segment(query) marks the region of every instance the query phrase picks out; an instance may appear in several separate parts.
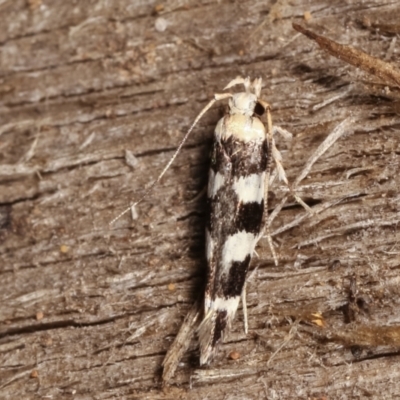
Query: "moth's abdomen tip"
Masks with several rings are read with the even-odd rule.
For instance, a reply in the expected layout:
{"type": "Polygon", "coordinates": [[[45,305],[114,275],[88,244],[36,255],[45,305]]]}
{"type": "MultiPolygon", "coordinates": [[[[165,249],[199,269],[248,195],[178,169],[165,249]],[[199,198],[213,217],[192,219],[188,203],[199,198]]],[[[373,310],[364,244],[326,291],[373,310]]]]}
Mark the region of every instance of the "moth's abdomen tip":
{"type": "MultiPolygon", "coordinates": [[[[205,316],[198,330],[200,345],[200,366],[205,366],[211,363],[216,353],[219,346],[223,341],[224,335],[229,327],[235,313],[230,312],[229,313],[225,306],[224,308],[211,309],[205,316]]],[[[212,304],[215,308],[220,302],[218,297],[212,304]]],[[[235,310],[236,312],[237,305],[236,304],[235,310]]]]}

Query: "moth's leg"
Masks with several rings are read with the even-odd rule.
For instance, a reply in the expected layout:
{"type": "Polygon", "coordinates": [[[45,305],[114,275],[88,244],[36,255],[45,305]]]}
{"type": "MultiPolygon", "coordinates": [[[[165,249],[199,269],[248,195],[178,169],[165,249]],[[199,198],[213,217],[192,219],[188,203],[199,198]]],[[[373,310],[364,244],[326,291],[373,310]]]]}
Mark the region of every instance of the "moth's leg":
{"type": "Polygon", "coordinates": [[[267,153],[267,165],[265,173],[264,196],[264,212],[263,225],[262,229],[260,233],[260,238],[265,235],[267,239],[276,267],[278,264],[278,260],[273,244],[272,238],[270,234],[268,223],[268,196],[270,175],[272,162],[273,150],[273,134],[272,119],[270,109],[270,105],[266,102],[260,99],[259,98],[259,102],[265,110],[267,114],[267,144],[268,148],[267,153]]]}
{"type": "Polygon", "coordinates": [[[296,194],[289,182],[286,176],[286,173],[282,163],[282,156],[275,144],[274,136],[275,132],[287,138],[291,137],[293,135],[285,129],[281,128],[278,126],[274,126],[272,134],[272,158],[274,159],[279,179],[280,180],[286,183],[286,185],[289,189],[290,192],[297,202],[304,207],[305,211],[312,212],[310,207],[296,194]]]}
{"type": "Polygon", "coordinates": [[[282,163],[282,156],[276,146],[274,138],[274,134],[277,133],[281,134],[284,138],[289,139],[292,135],[287,131],[282,128],[272,126],[272,118],[269,103],[259,98],[258,101],[265,110],[267,117],[267,141],[268,145],[267,158],[267,163],[264,196],[264,224],[261,234],[266,236],[275,264],[278,265],[278,259],[275,250],[274,250],[272,238],[270,234],[268,222],[268,199],[269,181],[271,173],[271,169],[272,159],[274,159],[279,179],[285,182],[290,192],[298,203],[302,205],[308,212],[311,212],[311,208],[294,192],[289,183],[282,163]]]}

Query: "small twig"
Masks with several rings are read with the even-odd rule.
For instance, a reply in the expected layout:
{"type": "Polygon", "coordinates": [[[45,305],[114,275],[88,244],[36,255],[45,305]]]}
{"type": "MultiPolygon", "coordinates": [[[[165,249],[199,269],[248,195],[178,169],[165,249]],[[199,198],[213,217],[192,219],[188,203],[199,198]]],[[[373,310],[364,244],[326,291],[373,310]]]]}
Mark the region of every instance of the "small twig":
{"type": "Polygon", "coordinates": [[[400,71],[387,62],[381,60],[351,46],[341,44],[327,38],[319,35],[297,24],[293,23],[292,25],[295,30],[302,33],[309,38],[317,42],[320,47],[332,55],[381,79],[386,84],[392,86],[394,85],[400,88],[400,71]]]}
{"type": "Polygon", "coordinates": [[[200,313],[200,300],[197,300],[187,314],[173,343],[168,350],[163,362],[163,369],[162,380],[164,385],[168,384],[173,376],[181,358],[188,348],[191,340],[195,332],[195,327],[199,319],[200,313]]]}

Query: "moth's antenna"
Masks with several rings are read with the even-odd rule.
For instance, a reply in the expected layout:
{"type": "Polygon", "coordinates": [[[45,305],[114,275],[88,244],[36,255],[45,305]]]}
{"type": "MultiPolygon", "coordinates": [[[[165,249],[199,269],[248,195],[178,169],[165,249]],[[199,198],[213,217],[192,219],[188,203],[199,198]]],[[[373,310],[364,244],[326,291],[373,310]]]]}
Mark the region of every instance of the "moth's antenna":
{"type": "Polygon", "coordinates": [[[205,113],[213,106],[215,102],[225,99],[230,98],[233,96],[231,93],[223,93],[221,94],[214,94],[214,98],[203,108],[192,124],[179,145],[177,149],[163,170],[154,182],[150,186],[139,200],[132,204],[126,209],[122,212],[109,223],[111,225],[132,209],[134,207],[143,201],[152,190],[156,184],[160,181],[166,172],[172,164],[185,143],[193,129],[205,113]]]}

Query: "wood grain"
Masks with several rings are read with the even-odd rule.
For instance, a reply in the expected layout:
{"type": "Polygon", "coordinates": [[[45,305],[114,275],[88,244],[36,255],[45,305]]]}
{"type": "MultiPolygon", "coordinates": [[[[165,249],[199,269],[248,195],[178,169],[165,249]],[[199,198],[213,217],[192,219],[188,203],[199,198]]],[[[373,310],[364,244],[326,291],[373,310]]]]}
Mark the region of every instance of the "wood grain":
{"type": "MultiPolygon", "coordinates": [[[[399,41],[392,33],[378,31],[372,27],[399,23],[397,2],[347,0],[333,1],[194,1],[144,2],[123,0],[82,2],[37,0],[0,1],[0,239],[0,399],[72,398],[77,399],[206,399],[346,399],[393,399],[400,395],[400,359],[396,327],[400,326],[399,299],[399,161],[399,91],[322,52],[314,43],[291,28],[294,21],[343,44],[349,44],[373,56],[395,64],[399,41]],[[249,335],[244,335],[240,308],[230,335],[210,370],[198,370],[198,343],[193,339],[166,391],[160,388],[163,358],[204,285],[204,215],[209,149],[215,124],[225,110],[220,104],[203,118],[169,172],[151,196],[138,207],[136,220],[127,215],[110,227],[109,222],[142,193],[163,168],[200,109],[236,75],[264,78],[263,97],[271,104],[274,123],[294,133],[291,143],[277,138],[290,183],[294,181],[315,149],[340,122],[351,116],[355,121],[346,134],[325,153],[298,188],[298,194],[311,206],[325,209],[274,235],[280,265],[275,267],[266,240],[260,240],[248,289],[249,335]],[[345,320],[350,303],[355,320],[345,320]],[[369,27],[360,22],[364,17],[374,22],[369,27]],[[228,357],[234,350],[240,357],[228,357]]],[[[276,232],[306,212],[291,199],[274,221],[271,230],[276,232]]],[[[288,190],[277,182],[271,189],[269,200],[271,212],[288,190]]]]}

